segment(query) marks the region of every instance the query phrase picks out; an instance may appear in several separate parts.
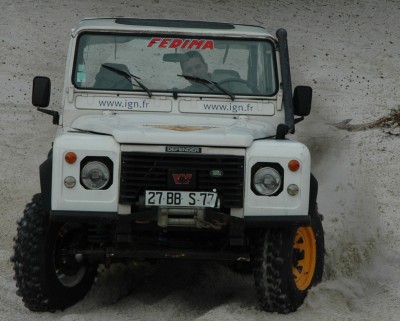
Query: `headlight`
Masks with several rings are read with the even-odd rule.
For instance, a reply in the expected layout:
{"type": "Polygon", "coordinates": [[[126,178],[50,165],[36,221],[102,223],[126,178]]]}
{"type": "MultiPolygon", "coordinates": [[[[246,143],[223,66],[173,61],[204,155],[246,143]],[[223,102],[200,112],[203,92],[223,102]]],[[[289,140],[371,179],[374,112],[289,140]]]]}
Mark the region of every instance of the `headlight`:
{"type": "Polygon", "coordinates": [[[265,167],[259,169],[254,175],[253,181],[253,185],[257,192],[263,195],[271,195],[275,193],[280,189],[282,182],[281,176],[278,171],[270,167],[265,167]]]}
{"type": "Polygon", "coordinates": [[[101,189],[106,186],[110,179],[110,171],[107,166],[103,163],[98,161],[91,161],[86,164],[83,168],[81,172],[81,181],[84,186],[89,189],[94,189],[96,190],[101,189]]]}

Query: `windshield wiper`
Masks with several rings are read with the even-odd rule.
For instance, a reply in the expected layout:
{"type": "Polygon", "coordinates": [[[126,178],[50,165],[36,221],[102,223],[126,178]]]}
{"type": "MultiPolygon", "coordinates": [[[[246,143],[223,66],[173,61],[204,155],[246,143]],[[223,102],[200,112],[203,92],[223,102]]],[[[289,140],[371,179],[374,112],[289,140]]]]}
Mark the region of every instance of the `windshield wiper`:
{"type": "Polygon", "coordinates": [[[101,66],[107,69],[117,73],[121,75],[127,79],[132,83],[132,79],[145,91],[146,91],[150,98],[152,96],[152,92],[141,82],[139,80],[140,78],[128,72],[123,70],[104,63],[101,66]]]}
{"type": "Polygon", "coordinates": [[[202,84],[206,85],[206,86],[212,90],[214,90],[212,88],[207,85],[213,85],[221,91],[227,95],[234,101],[235,97],[234,95],[225,89],[216,82],[214,81],[208,80],[203,78],[186,75],[176,75],[184,78],[187,80],[202,84]]]}

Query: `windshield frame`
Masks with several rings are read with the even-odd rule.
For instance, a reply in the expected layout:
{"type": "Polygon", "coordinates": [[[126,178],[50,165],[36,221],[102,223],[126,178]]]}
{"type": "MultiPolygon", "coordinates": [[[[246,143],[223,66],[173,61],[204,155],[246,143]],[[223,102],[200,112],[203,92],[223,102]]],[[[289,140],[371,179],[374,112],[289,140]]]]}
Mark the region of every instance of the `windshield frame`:
{"type": "MultiPolygon", "coordinates": [[[[78,58],[80,47],[80,40],[85,35],[113,35],[127,37],[145,37],[150,39],[155,37],[162,38],[180,38],[230,41],[253,42],[266,42],[271,46],[273,74],[269,74],[274,84],[274,90],[271,94],[239,93],[234,94],[238,97],[248,97],[252,99],[269,99],[275,97],[279,90],[279,83],[276,42],[272,39],[266,36],[262,37],[253,37],[247,38],[234,36],[184,33],[176,32],[159,32],[155,33],[127,31],[115,31],[83,30],[76,36],[75,47],[73,53],[72,67],[70,80],[76,91],[97,93],[106,92],[123,92],[124,94],[141,95],[148,95],[142,88],[124,89],[107,89],[88,87],[83,87],[79,86],[76,80],[76,76],[78,65],[78,58]]],[[[180,96],[198,96],[202,97],[211,95],[220,97],[222,96],[226,97],[225,93],[221,91],[215,91],[206,93],[204,92],[185,91],[177,88],[177,91],[155,89],[150,87],[151,92],[156,95],[173,96],[179,95],[180,96]]],[[[265,77],[268,77],[266,72],[265,77]]],[[[266,61],[266,54],[264,58],[266,61]]]]}

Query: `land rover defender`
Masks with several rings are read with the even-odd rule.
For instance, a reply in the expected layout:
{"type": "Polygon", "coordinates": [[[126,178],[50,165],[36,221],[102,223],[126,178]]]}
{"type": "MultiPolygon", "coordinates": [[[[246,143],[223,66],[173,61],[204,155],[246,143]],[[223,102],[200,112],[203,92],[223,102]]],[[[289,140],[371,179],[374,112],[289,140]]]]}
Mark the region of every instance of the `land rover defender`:
{"type": "Polygon", "coordinates": [[[27,307],[34,311],[53,311],[71,306],[87,294],[96,278],[98,265],[133,260],[212,260],[251,265],[260,306],[266,311],[288,313],[296,310],[303,302],[309,289],[321,281],[324,262],[324,235],[317,204],[318,183],[312,174],[310,152],[305,145],[289,138],[298,122],[310,113],[312,90],[309,86],[298,86],[292,91],[286,30],[280,28],[274,36],[260,26],[200,21],[118,18],[84,19],[71,33],[62,98],[62,112],[48,109],[50,98],[50,78],[42,76],[34,77],[32,101],[39,111],[51,115],[58,130],[47,159],[40,165],[40,190],[27,205],[19,222],[12,259],[18,292],[27,307]]]}

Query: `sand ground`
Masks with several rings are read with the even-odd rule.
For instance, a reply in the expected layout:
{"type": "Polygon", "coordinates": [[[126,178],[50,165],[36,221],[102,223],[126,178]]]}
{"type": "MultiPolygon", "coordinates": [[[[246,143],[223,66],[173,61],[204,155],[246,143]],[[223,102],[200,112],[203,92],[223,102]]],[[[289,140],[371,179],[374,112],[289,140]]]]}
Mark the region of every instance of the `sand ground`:
{"type": "Polygon", "coordinates": [[[1,0],[0,19],[0,208],[0,320],[225,320],[398,320],[400,296],[400,215],[399,180],[400,138],[389,134],[383,128],[352,133],[340,130],[329,124],[351,118],[353,123],[368,122],[386,115],[400,104],[400,19],[400,5],[398,1],[380,0],[353,1],[349,0],[286,0],[282,1],[242,0],[204,0],[198,3],[180,0],[121,1],[1,0]],[[311,290],[303,306],[295,313],[288,315],[267,314],[259,310],[251,276],[240,276],[221,266],[212,264],[162,264],[153,270],[139,283],[132,276],[130,267],[117,266],[101,273],[98,281],[87,297],[75,306],[58,313],[33,313],[26,309],[17,295],[10,258],[16,227],[15,221],[21,217],[24,206],[39,189],[38,165],[45,159],[56,130],[49,116],[37,112],[30,104],[32,79],[36,74],[52,78],[52,108],[59,111],[69,31],[84,17],[120,15],[154,18],[198,19],[263,25],[272,32],[281,27],[288,29],[293,84],[312,85],[314,92],[312,115],[297,126],[295,138],[305,143],[312,151],[313,171],[320,182],[319,207],[325,218],[326,266],[323,283],[311,290]]]}

